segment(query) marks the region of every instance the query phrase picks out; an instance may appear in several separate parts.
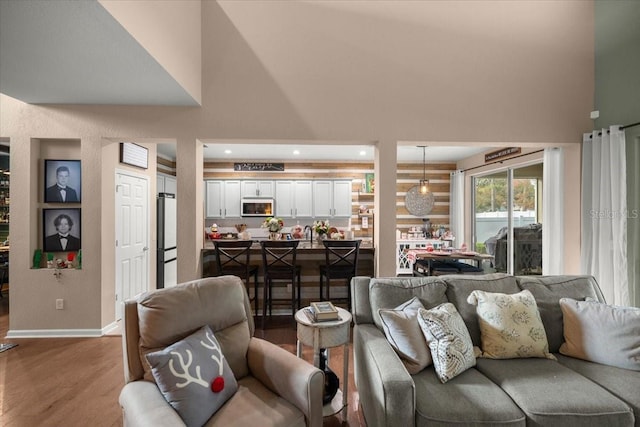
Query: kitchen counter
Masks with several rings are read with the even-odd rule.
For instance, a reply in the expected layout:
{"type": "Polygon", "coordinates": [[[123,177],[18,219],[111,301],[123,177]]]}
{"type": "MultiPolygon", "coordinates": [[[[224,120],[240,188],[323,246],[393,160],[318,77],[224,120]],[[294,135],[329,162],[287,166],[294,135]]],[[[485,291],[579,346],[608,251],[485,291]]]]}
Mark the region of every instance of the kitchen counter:
{"type": "MultiPolygon", "coordinates": [[[[296,262],[301,266],[301,290],[302,306],[308,305],[312,301],[319,301],[319,266],[325,264],[325,248],[319,241],[300,240],[298,247],[296,262]]],[[[374,277],[374,259],[375,251],[372,240],[362,240],[359,252],[357,275],[374,277]]],[[[207,240],[202,251],[202,265],[203,277],[217,276],[217,270],[214,246],[212,240],[207,240]]],[[[347,290],[344,280],[333,279],[331,283],[331,295],[335,298],[343,298],[347,296],[347,290]]],[[[259,241],[255,239],[250,251],[250,264],[262,267],[261,248],[259,241]]],[[[262,268],[259,268],[259,298],[262,299],[262,268]]],[[[285,295],[285,289],[276,289],[281,295],[274,295],[274,299],[285,295]]],[[[251,284],[250,294],[253,290],[253,284],[251,284]]],[[[262,301],[259,306],[262,307],[262,301]]]]}
{"type": "MultiPolygon", "coordinates": [[[[324,254],[324,245],[316,240],[314,239],[313,241],[305,240],[299,240],[298,251],[303,250],[307,251],[310,250],[321,250],[324,254]]],[[[373,242],[370,240],[362,240],[360,247],[360,253],[362,254],[364,250],[373,250],[373,242]]],[[[221,239],[219,240],[206,240],[203,251],[210,250],[214,250],[214,241],[230,241],[226,239],[221,239]]],[[[257,249],[258,255],[261,250],[260,240],[254,240],[251,248],[252,252],[257,249]]],[[[230,239],[233,240],[240,240],[238,239],[230,239]]]]}

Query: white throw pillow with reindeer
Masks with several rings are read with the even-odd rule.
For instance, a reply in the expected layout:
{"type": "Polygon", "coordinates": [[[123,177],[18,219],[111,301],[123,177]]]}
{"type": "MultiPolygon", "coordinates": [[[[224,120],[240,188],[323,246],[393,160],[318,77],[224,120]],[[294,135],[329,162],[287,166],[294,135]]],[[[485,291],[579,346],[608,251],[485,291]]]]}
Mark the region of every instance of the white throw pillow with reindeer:
{"type": "Polygon", "coordinates": [[[236,380],[222,352],[219,344],[209,326],[205,326],[186,338],[171,345],[163,350],[147,354],[146,357],[151,367],[153,376],[166,401],[176,410],[187,426],[201,426],[237,391],[238,387],[236,380]]]}

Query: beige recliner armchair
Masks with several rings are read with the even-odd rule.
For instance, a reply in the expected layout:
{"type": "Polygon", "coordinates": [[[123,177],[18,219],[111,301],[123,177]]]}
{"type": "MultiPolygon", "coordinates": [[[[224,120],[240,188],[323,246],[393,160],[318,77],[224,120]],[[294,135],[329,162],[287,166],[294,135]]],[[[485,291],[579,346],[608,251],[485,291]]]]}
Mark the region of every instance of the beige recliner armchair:
{"type": "Polygon", "coordinates": [[[210,326],[238,383],[238,390],[204,425],[241,426],[322,426],[322,399],[324,380],[322,371],[278,346],[253,336],[254,322],[245,286],[236,276],[223,276],[192,281],[173,287],[145,293],[134,300],[126,301],[124,307],[123,347],[125,384],[119,398],[125,426],[175,426],[184,425],[180,416],[166,401],[155,382],[144,354],[163,349],[188,336],[206,324],[210,326]]]}

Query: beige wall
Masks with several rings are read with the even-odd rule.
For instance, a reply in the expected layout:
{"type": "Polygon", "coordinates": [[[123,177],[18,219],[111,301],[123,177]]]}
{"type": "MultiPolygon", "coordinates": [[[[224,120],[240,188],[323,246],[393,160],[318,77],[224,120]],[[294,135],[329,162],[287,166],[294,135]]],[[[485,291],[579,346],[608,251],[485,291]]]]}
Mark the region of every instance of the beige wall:
{"type": "MultiPolygon", "coordinates": [[[[29,105],[0,94],[0,136],[11,140],[11,211],[11,330],[91,329],[108,326],[114,302],[106,284],[114,267],[106,254],[112,250],[102,236],[111,227],[105,200],[112,172],[101,146],[105,140],[178,141],[179,236],[179,280],[197,277],[202,234],[201,141],[260,140],[377,144],[376,175],[382,179],[376,213],[378,275],[394,275],[395,185],[395,157],[397,141],[459,145],[465,143],[493,146],[501,144],[580,144],[582,131],[591,127],[589,115],[593,105],[593,6],[591,2],[556,1],[482,2],[202,2],[202,108],[126,106],[29,105]],[[83,245],[87,245],[86,268],[68,275],[63,284],[50,283],[50,272],[29,269],[33,249],[37,247],[38,201],[32,196],[17,199],[16,194],[37,194],[39,139],[79,139],[83,170],[99,188],[85,194],[97,231],[83,234],[83,245]],[[59,294],[71,301],[68,310],[56,311],[52,302],[59,294]]],[[[167,68],[172,61],[152,52],[167,68]]],[[[169,52],[169,57],[178,63],[185,60],[169,52]]],[[[132,22],[124,26],[134,33],[132,22]]],[[[176,19],[183,17],[176,8],[176,19]]]]}

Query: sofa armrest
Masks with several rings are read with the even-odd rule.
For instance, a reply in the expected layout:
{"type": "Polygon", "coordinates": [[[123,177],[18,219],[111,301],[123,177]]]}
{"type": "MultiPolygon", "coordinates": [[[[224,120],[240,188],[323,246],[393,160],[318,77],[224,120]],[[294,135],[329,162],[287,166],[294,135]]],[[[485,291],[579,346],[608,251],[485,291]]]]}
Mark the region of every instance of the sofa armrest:
{"type": "Polygon", "coordinates": [[[401,361],[380,330],[373,324],[354,325],[353,335],[354,351],[354,373],[356,385],[359,393],[359,398],[368,427],[383,426],[415,426],[415,384],[401,361]]]}
{"type": "Polygon", "coordinates": [[[129,426],[142,427],[146,426],[151,427],[159,427],[184,426],[184,423],[178,414],[169,404],[162,395],[156,384],[148,381],[139,380],[126,384],[122,390],[119,397],[119,402],[123,412],[123,426],[129,426]]]}
{"type": "Polygon", "coordinates": [[[307,420],[307,425],[311,427],[322,427],[323,419],[322,411],[323,407],[324,373],[304,360],[299,358],[280,347],[264,340],[252,337],[249,344],[247,357],[249,369],[252,375],[272,391],[291,403],[303,412],[307,420]]]}

